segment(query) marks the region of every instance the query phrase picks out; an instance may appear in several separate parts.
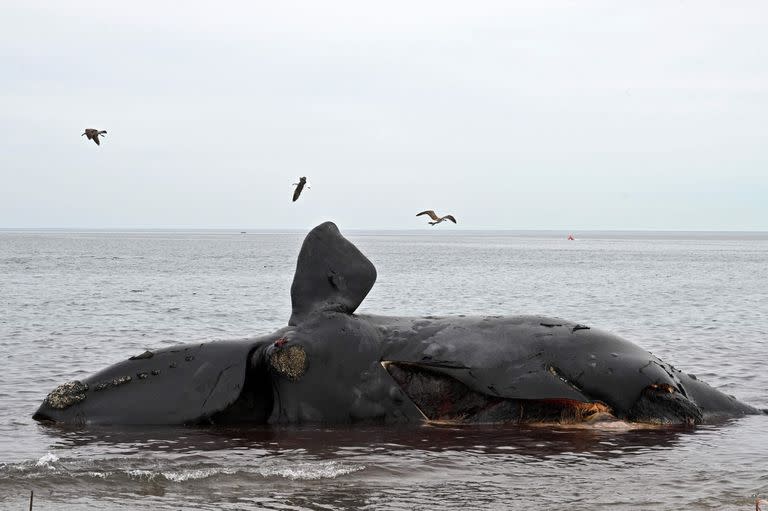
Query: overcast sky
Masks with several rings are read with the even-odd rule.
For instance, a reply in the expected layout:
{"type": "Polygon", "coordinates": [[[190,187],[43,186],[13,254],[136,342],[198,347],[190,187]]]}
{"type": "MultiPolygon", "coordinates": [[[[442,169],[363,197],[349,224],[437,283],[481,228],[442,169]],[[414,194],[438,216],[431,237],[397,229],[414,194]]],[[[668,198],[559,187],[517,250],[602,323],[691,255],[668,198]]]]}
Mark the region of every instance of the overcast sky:
{"type": "Polygon", "coordinates": [[[430,228],[414,213],[429,208],[456,215],[460,225],[438,228],[768,230],[768,5],[765,1],[551,2],[539,1],[320,1],[174,2],[134,0],[127,2],[4,0],[0,5],[0,227],[162,227],[305,228],[327,219],[344,228],[430,228]],[[100,147],[80,136],[86,126],[109,131],[100,147]],[[294,205],[291,184],[305,174],[312,186],[294,205]]]}

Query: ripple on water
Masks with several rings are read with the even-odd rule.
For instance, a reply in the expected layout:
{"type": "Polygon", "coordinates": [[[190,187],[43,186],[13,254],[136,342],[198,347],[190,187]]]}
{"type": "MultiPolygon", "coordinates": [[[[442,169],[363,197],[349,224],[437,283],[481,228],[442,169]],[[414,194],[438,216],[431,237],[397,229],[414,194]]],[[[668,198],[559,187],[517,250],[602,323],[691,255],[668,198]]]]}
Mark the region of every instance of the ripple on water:
{"type": "Polygon", "coordinates": [[[56,484],[73,479],[91,478],[100,480],[181,483],[225,476],[236,476],[236,478],[281,479],[296,481],[310,481],[336,478],[364,470],[365,465],[334,460],[302,461],[302,462],[266,460],[257,464],[230,467],[206,463],[190,466],[179,466],[173,463],[151,467],[125,467],[127,458],[105,459],[93,461],[85,460],[61,461],[58,455],[49,452],[35,461],[0,465],[0,477],[31,480],[44,478],[47,482],[56,484]]]}

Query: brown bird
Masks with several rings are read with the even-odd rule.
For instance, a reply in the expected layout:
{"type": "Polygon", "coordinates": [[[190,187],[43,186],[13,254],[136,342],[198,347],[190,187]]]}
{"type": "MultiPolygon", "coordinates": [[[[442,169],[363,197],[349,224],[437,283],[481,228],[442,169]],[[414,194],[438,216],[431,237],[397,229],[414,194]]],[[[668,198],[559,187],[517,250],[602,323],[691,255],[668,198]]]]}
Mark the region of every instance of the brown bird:
{"type": "Polygon", "coordinates": [[[93,140],[97,145],[100,145],[99,136],[102,135],[106,135],[108,131],[88,128],[84,130],[86,131],[80,136],[86,135],[89,140],[93,140]]]}
{"type": "Polygon", "coordinates": [[[309,189],[312,187],[308,185],[306,177],[300,177],[298,183],[293,183],[293,186],[297,186],[293,194],[293,203],[297,200],[302,192],[305,186],[309,189]]]}
{"type": "Polygon", "coordinates": [[[447,215],[440,217],[437,216],[433,210],[427,210],[417,214],[416,216],[427,215],[434,221],[428,222],[428,223],[433,226],[442,222],[445,220],[449,220],[456,224],[456,219],[451,215],[447,215]]]}

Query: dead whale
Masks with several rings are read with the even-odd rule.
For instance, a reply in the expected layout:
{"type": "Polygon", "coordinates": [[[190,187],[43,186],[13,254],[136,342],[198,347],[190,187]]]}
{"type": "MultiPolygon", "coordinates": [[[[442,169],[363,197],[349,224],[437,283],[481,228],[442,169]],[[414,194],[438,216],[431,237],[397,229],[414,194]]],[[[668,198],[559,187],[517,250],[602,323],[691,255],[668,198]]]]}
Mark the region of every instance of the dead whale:
{"type": "Polygon", "coordinates": [[[616,420],[648,424],[696,424],[763,412],[717,390],[666,363],[631,342],[604,331],[560,319],[540,316],[428,317],[420,318],[353,314],[375,283],[377,273],[372,263],[328,221],[311,230],[302,245],[291,290],[292,312],[287,326],[271,334],[254,338],[179,346],[145,352],[115,364],[83,380],[68,382],[50,392],[33,417],[39,421],[81,425],[96,424],[278,424],[382,422],[513,423],[575,423],[616,420]]]}

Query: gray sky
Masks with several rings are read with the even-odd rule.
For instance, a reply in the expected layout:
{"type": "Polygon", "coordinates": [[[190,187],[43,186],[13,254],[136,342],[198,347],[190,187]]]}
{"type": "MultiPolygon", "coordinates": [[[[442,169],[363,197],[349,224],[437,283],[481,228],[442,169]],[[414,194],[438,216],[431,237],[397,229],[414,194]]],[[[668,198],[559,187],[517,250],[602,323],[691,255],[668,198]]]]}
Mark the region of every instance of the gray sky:
{"type": "Polygon", "coordinates": [[[316,1],[182,2],[134,0],[130,2],[3,0],[0,13],[0,227],[167,227],[304,228],[329,219],[343,228],[429,228],[415,213],[430,208],[457,216],[460,228],[559,229],[649,229],[768,230],[768,3],[705,1],[614,2],[470,1],[316,1]],[[312,186],[295,205],[290,202],[293,181],[306,174],[312,186]],[[86,126],[109,130],[100,148],[80,135],[86,126]]]}

